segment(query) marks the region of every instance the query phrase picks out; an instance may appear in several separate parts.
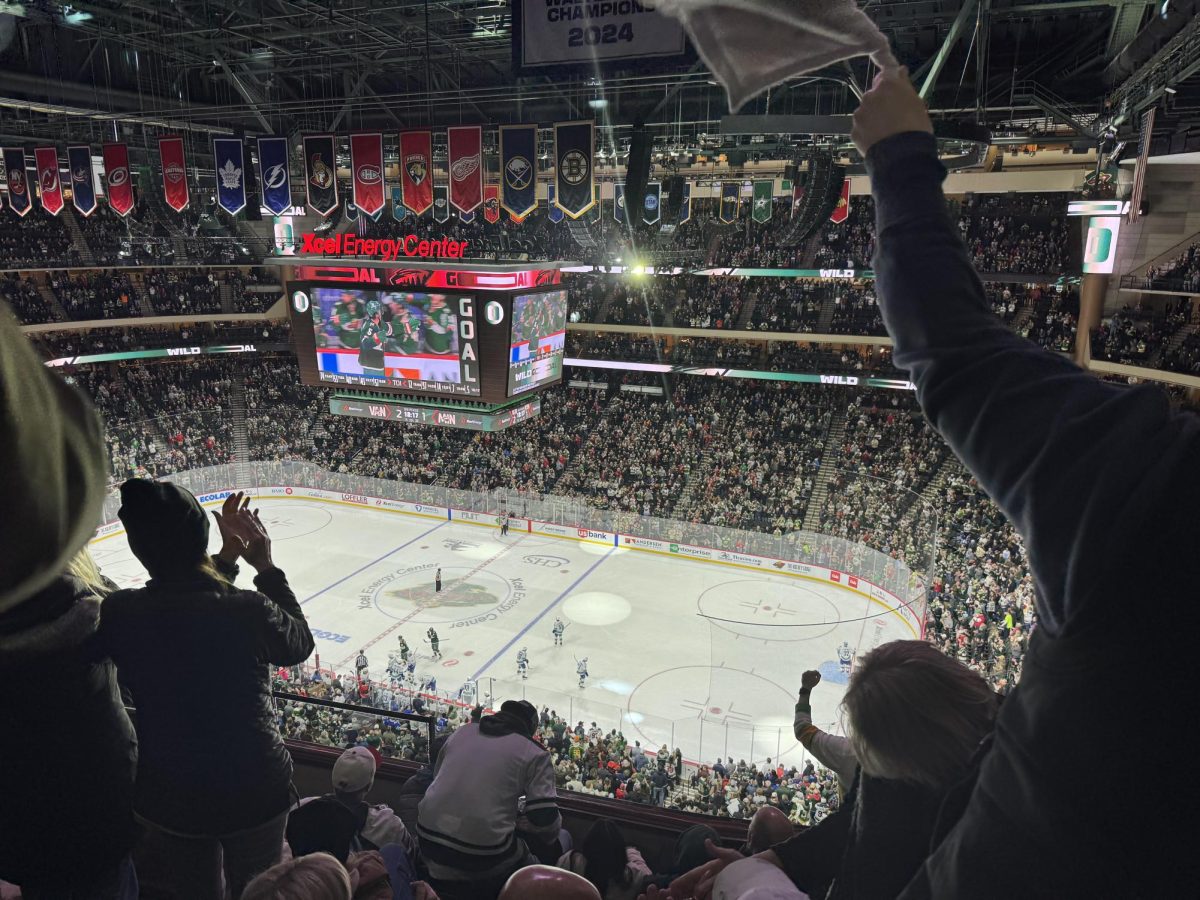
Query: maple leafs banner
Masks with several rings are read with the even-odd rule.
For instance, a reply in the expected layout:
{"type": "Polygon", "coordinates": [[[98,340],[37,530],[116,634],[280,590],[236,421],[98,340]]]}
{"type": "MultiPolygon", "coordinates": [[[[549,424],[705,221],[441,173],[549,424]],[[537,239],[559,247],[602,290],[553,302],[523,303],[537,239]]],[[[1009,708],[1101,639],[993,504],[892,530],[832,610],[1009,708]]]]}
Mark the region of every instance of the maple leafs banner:
{"type": "Polygon", "coordinates": [[[246,206],[247,198],[244,170],[244,147],[241,138],[214,138],[214,164],[216,175],[218,205],[231,215],[235,215],[246,206]]]}
{"type": "Polygon", "coordinates": [[[168,206],[178,213],[189,205],[190,198],[186,175],[186,165],[184,143],[182,137],[165,137],[159,139],[159,146],[163,183],[163,197],[168,206]]]}
{"type": "Polygon", "coordinates": [[[451,205],[462,213],[473,213],[483,202],[482,128],[478,126],[454,126],[447,129],[448,145],[448,158],[450,185],[449,197],[451,205]]]}
{"type": "Polygon", "coordinates": [[[110,208],[122,217],[127,216],[134,207],[135,201],[129,164],[127,145],[118,141],[102,145],[102,154],[105,170],[105,182],[110,208]]]}
{"type": "Polygon", "coordinates": [[[72,203],[76,210],[85,218],[89,216],[95,211],[97,204],[92,158],[90,146],[69,146],[67,151],[72,190],[72,203]]]}
{"type": "Polygon", "coordinates": [[[42,206],[48,212],[53,215],[58,215],[64,207],[64,197],[59,172],[59,166],[56,147],[35,147],[34,154],[42,206]]]}
{"type": "Polygon", "coordinates": [[[591,209],[595,202],[593,161],[594,139],[594,121],[583,121],[556,123],[554,127],[555,203],[569,218],[578,219],[591,209]]]}
{"type": "Polygon", "coordinates": [[[434,204],[433,168],[432,161],[432,136],[430,130],[422,131],[402,131],[399,136],[399,151],[401,190],[404,205],[416,215],[421,215],[428,211],[434,204]]]}
{"type": "Polygon", "coordinates": [[[306,202],[309,210],[323,216],[329,216],[338,206],[338,199],[334,137],[330,135],[311,135],[305,137],[303,141],[305,164],[306,192],[306,202]]]}
{"type": "Polygon", "coordinates": [[[353,134],[350,138],[351,166],[354,203],[367,215],[373,217],[377,216],[383,208],[385,200],[384,189],[382,134],[377,132],[353,134]]]}
{"type": "Polygon", "coordinates": [[[262,189],[262,205],[276,216],[285,215],[292,207],[289,158],[287,138],[282,137],[259,137],[257,141],[262,189]]]}
{"type": "Polygon", "coordinates": [[[536,187],[537,125],[517,125],[513,126],[500,126],[499,132],[501,180],[500,205],[515,219],[524,218],[537,207],[536,187]]]}

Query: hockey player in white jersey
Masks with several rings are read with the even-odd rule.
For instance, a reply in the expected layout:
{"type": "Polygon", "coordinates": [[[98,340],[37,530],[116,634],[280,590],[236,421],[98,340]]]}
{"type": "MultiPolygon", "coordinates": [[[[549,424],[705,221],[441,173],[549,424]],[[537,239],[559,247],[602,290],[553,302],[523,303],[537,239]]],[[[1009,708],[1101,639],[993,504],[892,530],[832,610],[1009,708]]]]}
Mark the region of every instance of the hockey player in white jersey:
{"type": "Polygon", "coordinates": [[[587,669],[588,658],[585,657],[577,661],[578,687],[582,689],[585,687],[588,676],[588,667],[587,669]]]}
{"type": "Polygon", "coordinates": [[[852,667],[853,651],[847,641],[843,641],[838,647],[837,652],[839,664],[839,668],[842,674],[849,675],[852,667]]]}
{"type": "Polygon", "coordinates": [[[522,679],[527,679],[528,661],[528,657],[527,648],[522,647],[517,654],[517,671],[522,679]]]}
{"type": "Polygon", "coordinates": [[[566,625],[562,622],[561,618],[556,617],[552,630],[555,646],[562,646],[563,642],[563,635],[566,625]]]}

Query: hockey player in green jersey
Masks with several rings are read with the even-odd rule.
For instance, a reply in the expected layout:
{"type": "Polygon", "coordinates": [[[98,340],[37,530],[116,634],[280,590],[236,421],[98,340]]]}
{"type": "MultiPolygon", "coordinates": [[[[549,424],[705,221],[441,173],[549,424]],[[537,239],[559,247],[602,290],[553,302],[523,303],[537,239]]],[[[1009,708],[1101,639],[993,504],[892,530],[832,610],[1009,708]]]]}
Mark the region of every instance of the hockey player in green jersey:
{"type": "Polygon", "coordinates": [[[425,317],[425,329],[424,337],[426,346],[429,352],[436,354],[448,354],[453,352],[453,340],[455,323],[453,314],[446,305],[444,297],[435,294],[431,296],[430,305],[425,317]]]}

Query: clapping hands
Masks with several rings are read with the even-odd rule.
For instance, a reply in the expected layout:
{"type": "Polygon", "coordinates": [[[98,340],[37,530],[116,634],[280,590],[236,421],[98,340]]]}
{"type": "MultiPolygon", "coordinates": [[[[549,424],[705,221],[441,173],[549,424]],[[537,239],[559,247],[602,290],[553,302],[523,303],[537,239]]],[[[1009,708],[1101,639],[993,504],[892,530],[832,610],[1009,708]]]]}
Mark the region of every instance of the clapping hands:
{"type": "Polygon", "coordinates": [[[269,537],[257,510],[249,510],[250,499],[245,492],[236,492],[225,499],[220,512],[212,511],[222,537],[222,546],[217,556],[228,564],[233,564],[240,556],[259,573],[273,567],[269,537]]]}

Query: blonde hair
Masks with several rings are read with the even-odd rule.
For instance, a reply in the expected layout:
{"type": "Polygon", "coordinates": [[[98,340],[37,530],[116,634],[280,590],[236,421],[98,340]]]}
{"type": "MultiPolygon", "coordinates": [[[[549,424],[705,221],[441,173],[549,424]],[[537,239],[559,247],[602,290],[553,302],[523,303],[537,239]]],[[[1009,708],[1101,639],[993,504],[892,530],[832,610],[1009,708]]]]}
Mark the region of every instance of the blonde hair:
{"type": "Polygon", "coordinates": [[[351,882],[347,871],[337,859],[328,853],[318,852],[282,862],[263,872],[253,879],[242,892],[242,900],[352,900],[351,882]]]}
{"type": "Polygon", "coordinates": [[[978,745],[992,727],[999,701],[984,679],[922,640],[909,640],[886,643],[860,659],[842,703],[849,720],[849,741],[865,774],[919,784],[939,791],[962,776],[978,745]]]}
{"type": "Polygon", "coordinates": [[[88,547],[84,545],[67,564],[66,573],[74,577],[85,584],[91,591],[101,597],[106,596],[110,592],[110,588],[101,572],[97,563],[90,553],[88,547]]]}

